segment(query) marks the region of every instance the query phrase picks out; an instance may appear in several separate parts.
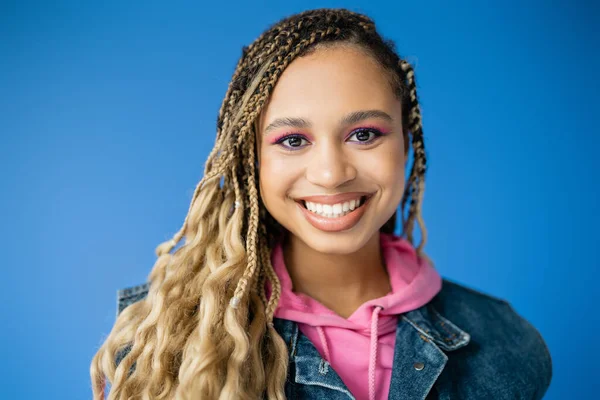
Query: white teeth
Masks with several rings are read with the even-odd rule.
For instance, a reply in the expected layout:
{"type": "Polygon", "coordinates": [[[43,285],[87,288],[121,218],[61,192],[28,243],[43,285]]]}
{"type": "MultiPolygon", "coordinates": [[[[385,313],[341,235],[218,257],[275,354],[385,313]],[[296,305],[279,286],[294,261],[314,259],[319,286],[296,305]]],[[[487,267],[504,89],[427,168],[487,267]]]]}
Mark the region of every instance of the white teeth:
{"type": "Polygon", "coordinates": [[[337,218],[345,215],[352,211],[360,206],[360,198],[342,203],[333,204],[333,205],[326,204],[322,204],[311,202],[304,202],[306,208],[310,211],[316,214],[329,218],[337,218]]]}

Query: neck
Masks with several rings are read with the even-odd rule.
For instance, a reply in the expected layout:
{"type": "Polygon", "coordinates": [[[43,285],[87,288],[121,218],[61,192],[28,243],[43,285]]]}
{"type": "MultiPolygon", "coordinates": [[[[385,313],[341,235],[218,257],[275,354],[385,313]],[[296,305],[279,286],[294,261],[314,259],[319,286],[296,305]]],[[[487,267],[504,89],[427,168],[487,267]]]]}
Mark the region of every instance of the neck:
{"type": "Polygon", "coordinates": [[[344,317],[348,316],[365,301],[384,296],[391,291],[391,287],[380,244],[380,237],[377,233],[359,250],[350,254],[326,254],[316,251],[308,246],[296,236],[289,234],[284,243],[283,248],[285,264],[293,284],[293,292],[302,293],[313,298],[344,317]]]}

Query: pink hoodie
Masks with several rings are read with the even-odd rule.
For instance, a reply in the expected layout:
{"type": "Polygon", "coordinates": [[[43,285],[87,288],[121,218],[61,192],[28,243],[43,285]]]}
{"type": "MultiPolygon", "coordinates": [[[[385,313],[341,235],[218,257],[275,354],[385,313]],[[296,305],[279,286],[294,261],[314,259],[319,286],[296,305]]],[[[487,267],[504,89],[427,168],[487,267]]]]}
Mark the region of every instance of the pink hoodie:
{"type": "MultiPolygon", "coordinates": [[[[381,233],[380,238],[383,255],[387,266],[392,291],[383,297],[365,302],[346,320],[316,300],[306,295],[292,291],[292,283],[285,265],[281,244],[277,245],[272,252],[272,260],[275,271],[281,281],[282,289],[281,297],[275,313],[276,317],[297,322],[301,332],[309,338],[323,358],[332,366],[349,389],[356,399],[387,399],[390,385],[395,344],[398,315],[418,308],[429,302],[441,289],[442,279],[436,270],[423,258],[420,264],[413,246],[406,240],[397,236],[381,233]]],[[[269,284],[266,295],[270,295],[269,284]]]]}

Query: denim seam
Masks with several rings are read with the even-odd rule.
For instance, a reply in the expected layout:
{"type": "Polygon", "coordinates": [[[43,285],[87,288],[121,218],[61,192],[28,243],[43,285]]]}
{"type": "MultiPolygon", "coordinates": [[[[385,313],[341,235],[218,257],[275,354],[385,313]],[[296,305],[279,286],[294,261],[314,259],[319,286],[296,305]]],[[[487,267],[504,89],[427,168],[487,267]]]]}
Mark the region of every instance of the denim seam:
{"type": "MultiPolygon", "coordinates": [[[[454,343],[454,346],[459,346],[464,343],[468,343],[470,339],[470,335],[458,327],[450,321],[442,316],[434,307],[431,307],[431,311],[433,312],[436,317],[440,319],[441,323],[449,325],[453,329],[459,332],[459,336],[455,333],[453,333],[451,338],[454,343]],[[457,337],[458,341],[453,340],[457,337]]],[[[443,325],[441,325],[444,330],[449,334],[448,328],[443,325]]]]}
{"type": "Polygon", "coordinates": [[[443,346],[445,350],[451,351],[463,346],[460,346],[469,342],[470,336],[465,331],[465,335],[464,339],[459,342],[452,345],[447,344],[440,338],[435,337],[430,334],[425,332],[420,326],[405,316],[401,317],[406,321],[418,331],[424,334],[433,342],[443,346]]]}
{"type": "Polygon", "coordinates": [[[411,320],[405,316],[403,314],[402,319],[405,320],[407,322],[415,329],[419,332],[423,334],[431,340],[434,341],[435,339],[434,337],[427,332],[427,330],[422,329],[419,325],[415,323],[411,320]]]}
{"type": "Polygon", "coordinates": [[[457,336],[458,335],[454,332],[449,331],[447,327],[445,326],[445,322],[441,320],[440,319],[439,324],[440,328],[448,335],[450,336],[448,337],[444,337],[443,340],[447,342],[452,342],[457,336]]]}

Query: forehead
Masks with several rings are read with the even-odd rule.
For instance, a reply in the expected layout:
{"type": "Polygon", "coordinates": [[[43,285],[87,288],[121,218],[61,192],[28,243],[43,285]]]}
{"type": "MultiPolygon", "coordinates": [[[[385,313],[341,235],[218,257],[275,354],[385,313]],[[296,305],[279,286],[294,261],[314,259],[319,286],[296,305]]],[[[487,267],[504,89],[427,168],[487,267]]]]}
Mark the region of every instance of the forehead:
{"type": "Polygon", "coordinates": [[[272,119],[280,117],[305,117],[317,122],[329,120],[357,110],[380,109],[390,113],[400,113],[400,102],[395,96],[386,72],[369,54],[358,48],[347,46],[337,46],[329,48],[321,48],[309,55],[295,59],[282,73],[260,118],[260,125],[263,129],[272,119]]]}

